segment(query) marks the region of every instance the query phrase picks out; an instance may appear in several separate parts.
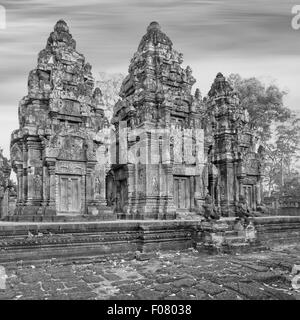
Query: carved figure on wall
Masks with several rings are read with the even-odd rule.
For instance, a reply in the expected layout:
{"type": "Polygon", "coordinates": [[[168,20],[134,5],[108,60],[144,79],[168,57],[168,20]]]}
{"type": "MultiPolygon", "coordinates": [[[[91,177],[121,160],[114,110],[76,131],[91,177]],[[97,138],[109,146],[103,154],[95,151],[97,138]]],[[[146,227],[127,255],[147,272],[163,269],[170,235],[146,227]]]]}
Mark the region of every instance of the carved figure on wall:
{"type": "Polygon", "coordinates": [[[33,179],[33,187],[34,193],[36,196],[40,196],[41,195],[42,185],[42,181],[41,176],[37,175],[35,175],[33,179]]]}
{"type": "Polygon", "coordinates": [[[101,194],[101,181],[99,177],[96,177],[95,182],[95,193],[97,194],[101,194]]]}
{"type": "Polygon", "coordinates": [[[153,177],[152,180],[152,189],[154,193],[155,191],[155,193],[159,191],[159,187],[157,177],[153,177]]]}

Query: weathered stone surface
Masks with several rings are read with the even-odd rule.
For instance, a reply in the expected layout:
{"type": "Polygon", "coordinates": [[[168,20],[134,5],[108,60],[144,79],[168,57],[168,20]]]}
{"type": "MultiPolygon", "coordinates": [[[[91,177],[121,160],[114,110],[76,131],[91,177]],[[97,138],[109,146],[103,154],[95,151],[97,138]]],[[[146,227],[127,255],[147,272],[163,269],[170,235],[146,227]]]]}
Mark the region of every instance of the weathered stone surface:
{"type": "Polygon", "coordinates": [[[116,128],[116,139],[119,146],[115,153],[116,165],[112,166],[110,196],[114,201],[114,209],[119,217],[129,219],[135,218],[142,219],[163,219],[186,218],[187,213],[191,219],[201,211],[201,204],[205,194],[202,180],[206,178],[202,174],[204,162],[204,141],[201,114],[202,100],[198,90],[194,97],[190,91],[195,81],[189,66],[184,69],[181,65],[183,61],[182,54],[173,49],[172,42],[157,22],[152,22],[148,27],[129,66],[129,73],[123,82],[120,91],[121,100],[116,103],[112,121],[116,128]],[[126,132],[129,132],[128,139],[126,132]]]}
{"type": "Polygon", "coordinates": [[[17,198],[15,187],[12,183],[10,179],[11,169],[11,165],[7,158],[6,159],[3,155],[3,151],[0,147],[0,219],[2,219],[9,215],[13,213],[16,205],[16,196],[17,198]]]}
{"type": "MultiPolygon", "coordinates": [[[[104,112],[105,106],[100,88],[95,88],[90,65],[76,49],[76,44],[65,21],[59,20],[49,37],[46,47],[39,53],[37,67],[29,73],[28,94],[21,100],[19,108],[19,129],[14,131],[11,138],[11,153],[12,165],[18,180],[18,200],[16,214],[8,219],[15,220],[41,221],[90,220],[97,219],[112,220],[116,217],[123,219],[145,219],[218,220],[220,216],[237,215],[246,220],[247,230],[242,230],[247,238],[255,239],[255,230],[248,225],[249,216],[261,208],[260,168],[261,152],[256,153],[255,136],[249,129],[247,113],[241,106],[237,95],[220,72],[216,78],[206,99],[202,99],[199,88],[192,95],[192,87],[195,81],[190,67],[182,68],[183,56],[173,48],[173,44],[157,22],[150,23],[130,63],[129,71],[120,88],[120,100],[115,104],[112,122],[116,129],[112,131],[104,112]]],[[[145,231],[141,239],[148,239],[145,231]]]]}
{"type": "Polygon", "coordinates": [[[261,170],[262,150],[260,147],[256,153],[256,142],[255,133],[249,126],[249,116],[247,112],[241,105],[237,94],[222,74],[218,73],[213,83],[206,102],[207,115],[209,120],[206,124],[206,140],[209,146],[208,159],[209,190],[211,195],[214,199],[215,205],[221,209],[222,215],[237,216],[245,218],[250,216],[262,206],[261,170]]]}
{"type": "Polygon", "coordinates": [[[240,256],[230,255],[217,255],[212,258],[206,255],[196,253],[191,250],[178,252],[174,251],[168,251],[163,254],[144,262],[133,260],[113,259],[110,263],[93,261],[93,267],[100,269],[106,274],[112,275],[121,280],[116,281],[104,278],[100,281],[98,276],[91,278],[91,259],[89,263],[68,265],[55,262],[52,268],[47,268],[47,262],[17,267],[15,263],[6,264],[5,271],[7,275],[5,290],[0,290],[0,299],[57,299],[145,299],[174,300],[178,299],[191,300],[289,300],[300,299],[300,291],[292,288],[291,281],[293,276],[290,270],[280,269],[280,261],[293,262],[293,254],[300,252],[299,244],[282,249],[278,248],[274,251],[246,254],[240,256]],[[268,263],[271,267],[277,261],[278,269],[268,268],[268,272],[258,270],[262,262],[268,263]],[[193,265],[185,264],[182,269],[173,268],[174,262],[178,260],[187,261],[192,261],[193,265]],[[241,265],[237,268],[237,260],[246,261],[253,266],[258,266],[257,270],[241,265]],[[164,272],[171,270],[172,277],[166,277],[164,272]],[[286,281],[281,281],[277,279],[279,272],[286,281]],[[129,275],[135,275],[137,280],[129,279],[129,275]],[[57,273],[61,271],[61,278],[57,280],[57,273]],[[71,277],[69,273],[70,269],[74,271],[71,277]],[[160,283],[160,279],[164,279],[164,283],[160,283]],[[266,277],[271,281],[266,282],[266,277]],[[197,274],[196,270],[202,270],[197,274]]]}
{"type": "Polygon", "coordinates": [[[94,81],[91,71],[91,65],[86,61],[84,56],[76,50],[76,43],[72,36],[66,23],[61,19],[55,26],[47,42],[46,48],[39,53],[37,68],[30,72],[28,82],[28,95],[21,100],[19,108],[19,129],[14,131],[11,138],[11,158],[13,168],[17,175],[18,185],[18,199],[16,215],[10,218],[16,220],[29,220],[44,221],[72,219],[80,219],[83,215],[87,219],[115,219],[106,206],[105,193],[105,175],[108,169],[108,153],[106,137],[109,131],[109,123],[104,115],[101,89],[94,87],[94,81]]]}

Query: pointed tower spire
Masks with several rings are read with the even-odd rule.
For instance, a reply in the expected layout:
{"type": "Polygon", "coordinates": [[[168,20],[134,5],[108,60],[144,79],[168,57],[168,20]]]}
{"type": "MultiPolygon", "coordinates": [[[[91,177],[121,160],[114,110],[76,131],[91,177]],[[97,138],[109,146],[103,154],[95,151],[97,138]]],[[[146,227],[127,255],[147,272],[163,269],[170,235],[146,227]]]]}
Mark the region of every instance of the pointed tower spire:
{"type": "Polygon", "coordinates": [[[161,27],[158,22],[154,21],[152,22],[151,22],[147,28],[147,32],[143,37],[139,45],[138,50],[139,51],[143,50],[147,45],[152,45],[157,46],[160,42],[160,44],[168,46],[170,48],[173,46],[172,42],[166,34],[161,31],[161,27]]]}
{"type": "Polygon", "coordinates": [[[69,33],[69,28],[66,22],[62,19],[61,18],[58,22],[57,20],[56,26],[55,24],[54,30],[58,32],[65,32],[69,33]]]}
{"type": "Polygon", "coordinates": [[[69,47],[73,49],[76,49],[76,42],[72,37],[72,36],[69,31],[69,27],[65,21],[61,19],[61,20],[57,21],[57,22],[54,27],[54,30],[50,35],[48,39],[46,49],[53,49],[58,48],[64,46],[69,47]]]}
{"type": "MultiPolygon", "coordinates": [[[[182,54],[172,48],[172,42],[166,34],[162,32],[158,22],[151,22],[147,28],[147,32],[143,37],[138,47],[137,51],[132,58],[129,68],[129,74],[124,80],[119,94],[123,98],[136,94],[138,98],[142,97],[137,93],[143,91],[156,96],[150,97],[148,94],[146,98],[155,103],[163,100],[168,104],[172,104],[172,100],[177,99],[177,105],[180,105],[180,100],[182,100],[181,106],[188,105],[186,96],[191,96],[191,88],[195,81],[190,67],[182,68],[181,64],[183,61],[182,54]]],[[[191,101],[192,97],[187,100],[191,101]]]]}
{"type": "Polygon", "coordinates": [[[229,83],[223,75],[223,74],[219,72],[216,76],[215,80],[214,81],[208,94],[209,97],[213,97],[226,96],[230,95],[233,91],[233,89],[229,83]]]}

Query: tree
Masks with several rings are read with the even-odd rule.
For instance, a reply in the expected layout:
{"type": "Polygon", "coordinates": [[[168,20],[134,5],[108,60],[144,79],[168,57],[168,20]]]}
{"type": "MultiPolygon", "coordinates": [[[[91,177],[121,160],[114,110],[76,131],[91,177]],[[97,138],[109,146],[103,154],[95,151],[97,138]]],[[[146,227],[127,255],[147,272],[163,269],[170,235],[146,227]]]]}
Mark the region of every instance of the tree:
{"type": "Polygon", "coordinates": [[[297,197],[299,198],[300,196],[300,174],[298,171],[292,170],[292,174],[287,177],[280,191],[280,194],[284,196],[297,197]]]}
{"type": "Polygon", "coordinates": [[[97,86],[100,88],[103,95],[103,99],[105,106],[105,114],[109,121],[112,119],[113,112],[113,108],[116,103],[119,99],[119,93],[121,85],[125,77],[123,74],[119,73],[112,74],[104,72],[100,72],[99,77],[97,82],[97,86]]]}
{"type": "Polygon", "coordinates": [[[250,119],[250,128],[255,130],[260,137],[262,142],[265,142],[271,138],[271,125],[275,122],[283,122],[287,120],[291,117],[291,112],[283,103],[283,98],[286,94],[286,92],[279,89],[276,85],[272,84],[267,86],[265,85],[255,77],[247,78],[243,79],[239,74],[230,74],[228,78],[229,82],[239,95],[241,105],[248,111],[250,119]]]}
{"type": "Polygon", "coordinates": [[[286,167],[288,175],[291,171],[291,166],[294,161],[299,159],[298,150],[299,152],[300,136],[300,119],[293,116],[290,120],[278,126],[277,126],[276,130],[277,134],[277,138],[276,143],[279,155],[282,160],[282,164],[286,167]]]}
{"type": "Polygon", "coordinates": [[[268,187],[269,195],[273,190],[278,190],[281,194],[285,193],[287,195],[286,183],[293,180],[296,174],[298,174],[296,170],[293,169],[293,166],[299,158],[300,144],[300,119],[293,114],[289,120],[276,126],[275,133],[274,142],[269,142],[265,143],[265,164],[264,162],[265,170],[265,181],[268,187]]]}
{"type": "Polygon", "coordinates": [[[272,192],[277,191],[278,191],[278,186],[280,185],[281,169],[281,162],[279,157],[278,156],[276,145],[274,144],[268,143],[270,144],[265,144],[264,161],[264,183],[268,196],[271,196],[272,192]]]}
{"type": "Polygon", "coordinates": [[[264,146],[265,153],[264,166],[265,185],[269,195],[274,191],[282,193],[286,182],[290,180],[294,173],[293,166],[298,157],[300,133],[300,120],[294,115],[290,109],[284,106],[283,99],[286,93],[275,85],[264,85],[261,81],[254,77],[244,79],[238,74],[231,74],[227,79],[239,96],[241,105],[249,112],[250,129],[255,130],[260,139],[260,143],[264,146]]]}

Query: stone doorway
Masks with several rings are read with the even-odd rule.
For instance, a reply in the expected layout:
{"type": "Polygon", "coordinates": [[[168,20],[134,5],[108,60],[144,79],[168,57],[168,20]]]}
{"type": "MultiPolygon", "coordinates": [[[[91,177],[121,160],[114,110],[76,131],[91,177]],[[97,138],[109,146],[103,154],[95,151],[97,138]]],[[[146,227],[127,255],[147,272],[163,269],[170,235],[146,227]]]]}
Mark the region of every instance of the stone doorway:
{"type": "Polygon", "coordinates": [[[255,207],[254,204],[255,203],[254,198],[253,186],[251,185],[246,185],[244,186],[243,187],[244,195],[247,203],[249,207],[249,208],[253,209],[255,207]]]}
{"type": "Polygon", "coordinates": [[[81,214],[81,207],[83,202],[81,190],[82,185],[83,181],[81,176],[60,175],[58,179],[58,214],[63,215],[77,215],[81,214]]]}
{"type": "Polygon", "coordinates": [[[191,194],[190,181],[189,177],[183,177],[178,176],[174,177],[174,203],[177,209],[186,211],[191,209],[191,194]]]}

